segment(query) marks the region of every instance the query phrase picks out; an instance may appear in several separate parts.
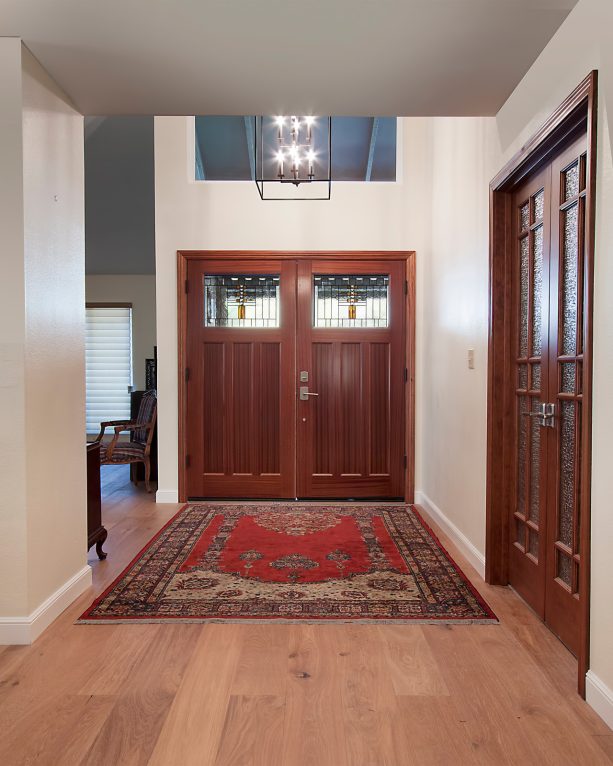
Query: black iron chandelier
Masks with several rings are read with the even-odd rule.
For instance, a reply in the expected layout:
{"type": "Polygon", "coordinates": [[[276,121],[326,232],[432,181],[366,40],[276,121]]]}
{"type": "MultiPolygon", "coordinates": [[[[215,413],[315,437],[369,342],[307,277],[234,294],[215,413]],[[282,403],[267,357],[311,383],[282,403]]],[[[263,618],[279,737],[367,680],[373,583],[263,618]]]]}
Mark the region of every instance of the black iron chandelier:
{"type": "Polygon", "coordinates": [[[254,121],[255,181],[262,200],[329,200],[331,196],[331,117],[297,116],[255,116],[254,121]]]}

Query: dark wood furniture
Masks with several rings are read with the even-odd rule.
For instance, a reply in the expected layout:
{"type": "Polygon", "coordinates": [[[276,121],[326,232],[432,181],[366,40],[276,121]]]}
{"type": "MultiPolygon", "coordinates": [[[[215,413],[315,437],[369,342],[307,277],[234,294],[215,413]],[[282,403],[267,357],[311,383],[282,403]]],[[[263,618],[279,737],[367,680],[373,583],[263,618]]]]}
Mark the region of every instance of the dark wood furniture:
{"type": "Polygon", "coordinates": [[[100,460],[100,444],[91,442],[87,446],[87,523],[88,545],[88,552],[95,543],[96,553],[101,560],[106,558],[107,553],[102,550],[102,546],[107,537],[108,533],[101,521],[100,460]]]}
{"type": "Polygon", "coordinates": [[[124,464],[143,463],[145,470],[145,483],[147,492],[151,492],[150,480],[151,466],[150,456],[152,440],[156,422],[157,406],[157,395],[155,389],[144,393],[140,402],[138,414],[136,421],[120,420],[102,422],[100,430],[95,442],[100,446],[100,465],[109,464],[113,465],[124,464]],[[114,435],[110,443],[104,445],[102,441],[107,427],[113,427],[114,435]],[[121,432],[128,432],[132,435],[130,441],[120,441],[121,432]]]}
{"type": "MultiPolygon", "coordinates": [[[[157,481],[158,471],[157,440],[157,421],[153,431],[150,453],[150,481],[157,481]]],[[[131,391],[130,400],[130,418],[132,422],[136,422],[138,417],[139,410],[142,398],[146,391],[144,390],[131,391]]],[[[130,478],[132,482],[137,483],[145,480],[145,468],[144,463],[132,463],[130,466],[130,478]]],[[[129,438],[133,441],[134,435],[132,431],[129,438]]]]}

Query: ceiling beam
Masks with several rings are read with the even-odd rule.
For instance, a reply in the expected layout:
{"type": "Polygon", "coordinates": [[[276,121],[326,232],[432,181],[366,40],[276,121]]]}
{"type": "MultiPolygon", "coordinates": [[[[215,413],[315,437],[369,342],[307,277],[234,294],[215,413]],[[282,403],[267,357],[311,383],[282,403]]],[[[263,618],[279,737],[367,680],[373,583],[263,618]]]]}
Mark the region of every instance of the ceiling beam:
{"type": "Polygon", "coordinates": [[[244,120],[249,161],[251,180],[255,180],[255,162],[254,158],[255,156],[254,135],[254,118],[250,116],[244,116],[244,120]]]}
{"type": "Polygon", "coordinates": [[[370,182],[371,180],[372,169],[374,157],[374,153],[379,126],[379,118],[374,116],[372,125],[367,165],[365,177],[365,181],[370,182]]]}

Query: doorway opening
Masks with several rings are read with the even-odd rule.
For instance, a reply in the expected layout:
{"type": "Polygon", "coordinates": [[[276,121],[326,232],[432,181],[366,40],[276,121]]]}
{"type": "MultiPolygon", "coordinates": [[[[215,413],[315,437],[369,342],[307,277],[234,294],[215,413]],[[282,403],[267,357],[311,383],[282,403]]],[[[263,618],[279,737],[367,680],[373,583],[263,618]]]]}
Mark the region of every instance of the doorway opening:
{"type": "Polygon", "coordinates": [[[178,252],[180,409],[179,414],[179,500],[202,498],[331,499],[394,499],[412,502],[414,487],[414,252],[330,252],[237,252],[178,252]]]}
{"type": "Polygon", "coordinates": [[[578,658],[579,691],[583,696],[588,665],[589,629],[589,573],[592,321],[597,73],[589,75],[491,183],[490,312],[486,559],[486,580],[493,584],[512,586],[578,658]]]}

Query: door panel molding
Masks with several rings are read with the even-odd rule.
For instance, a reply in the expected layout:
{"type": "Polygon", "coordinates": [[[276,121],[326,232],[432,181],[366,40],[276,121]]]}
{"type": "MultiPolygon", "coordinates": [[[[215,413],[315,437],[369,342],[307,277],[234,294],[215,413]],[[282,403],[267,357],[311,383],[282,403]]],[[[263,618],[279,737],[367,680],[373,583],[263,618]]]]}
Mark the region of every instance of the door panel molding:
{"type": "Polygon", "coordinates": [[[514,349],[511,330],[513,326],[513,257],[515,245],[513,234],[513,194],[520,184],[557,156],[580,135],[587,134],[585,225],[584,353],[583,362],[584,367],[583,414],[581,426],[582,447],[580,480],[581,492],[581,577],[579,585],[582,603],[578,663],[578,686],[580,695],[585,696],[585,677],[589,664],[589,582],[590,536],[591,428],[593,272],[595,216],[597,98],[597,71],[592,71],[575,89],[536,133],[495,177],[490,184],[490,302],[489,325],[487,447],[486,530],[486,581],[503,586],[509,584],[509,510],[513,501],[514,393],[509,385],[514,371],[514,349]]]}
{"type": "MultiPolygon", "coordinates": [[[[179,250],[177,254],[178,356],[178,455],[179,501],[184,503],[188,496],[186,459],[187,419],[187,394],[189,383],[186,377],[188,350],[188,292],[196,288],[187,281],[190,264],[201,261],[215,262],[216,270],[223,268],[231,272],[239,260],[252,265],[250,269],[263,261],[295,261],[299,266],[302,261],[318,261],[318,268],[328,262],[357,261],[352,266],[367,268],[364,263],[369,260],[401,262],[405,283],[403,308],[404,312],[404,347],[406,370],[403,403],[405,424],[399,449],[406,457],[403,483],[403,493],[406,502],[414,502],[415,388],[415,251],[267,251],[179,250]]],[[[211,329],[209,336],[211,341],[216,340],[215,330],[211,329]]],[[[378,330],[369,330],[373,341],[378,330]]],[[[299,279],[297,300],[300,301],[300,281],[299,279]]],[[[327,330],[332,341],[334,330],[327,330]]]]}

